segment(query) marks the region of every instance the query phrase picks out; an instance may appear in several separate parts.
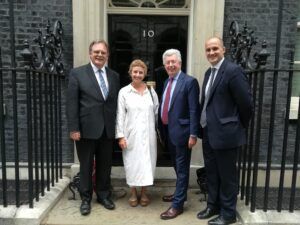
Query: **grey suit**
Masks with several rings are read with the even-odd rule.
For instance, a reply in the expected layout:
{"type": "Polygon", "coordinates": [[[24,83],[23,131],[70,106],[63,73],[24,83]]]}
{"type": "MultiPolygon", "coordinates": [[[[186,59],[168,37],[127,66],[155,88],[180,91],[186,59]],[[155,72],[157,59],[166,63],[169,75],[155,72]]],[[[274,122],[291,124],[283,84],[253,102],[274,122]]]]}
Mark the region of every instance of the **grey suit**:
{"type": "Polygon", "coordinates": [[[76,141],[77,152],[80,163],[80,176],[81,182],[80,191],[82,197],[90,201],[92,196],[93,189],[92,184],[92,173],[94,156],[96,161],[96,193],[98,198],[103,198],[108,197],[110,185],[110,176],[112,156],[113,142],[115,134],[115,121],[116,115],[117,99],[119,88],[119,74],[112,70],[106,67],[106,71],[109,89],[108,99],[104,99],[93,70],[91,64],[72,69],[69,76],[69,81],[67,95],[67,107],[68,127],[70,132],[79,131],[81,135],[80,141],[76,141]]]}

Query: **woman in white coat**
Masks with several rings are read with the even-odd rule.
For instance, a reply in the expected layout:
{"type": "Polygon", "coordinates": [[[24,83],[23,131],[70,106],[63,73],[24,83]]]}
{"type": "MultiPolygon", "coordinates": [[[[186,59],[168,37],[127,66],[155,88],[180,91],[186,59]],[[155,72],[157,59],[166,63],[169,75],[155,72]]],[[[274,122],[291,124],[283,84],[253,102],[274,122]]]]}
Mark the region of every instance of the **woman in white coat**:
{"type": "Polygon", "coordinates": [[[153,185],[157,155],[157,142],[155,128],[159,102],[158,104],[158,96],[152,88],[147,88],[147,86],[143,80],[147,73],[147,67],[143,61],[139,60],[134,60],[130,65],[129,72],[132,82],[120,90],[118,98],[118,102],[116,128],[116,136],[119,145],[122,150],[124,166],[126,175],[126,182],[131,188],[131,195],[129,199],[129,204],[134,207],[138,205],[138,201],[141,206],[146,206],[150,203],[150,199],[146,194],[146,186],[153,185]],[[138,196],[137,187],[141,187],[140,197],[138,196]]]}

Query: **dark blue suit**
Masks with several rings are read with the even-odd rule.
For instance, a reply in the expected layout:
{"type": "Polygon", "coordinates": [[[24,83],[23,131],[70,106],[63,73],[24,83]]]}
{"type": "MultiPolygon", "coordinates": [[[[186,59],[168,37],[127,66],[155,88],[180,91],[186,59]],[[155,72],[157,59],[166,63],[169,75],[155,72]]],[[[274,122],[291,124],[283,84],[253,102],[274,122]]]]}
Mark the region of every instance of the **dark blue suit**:
{"type": "MultiPolygon", "coordinates": [[[[189,180],[189,175],[191,151],[188,147],[188,143],[190,135],[199,135],[199,107],[199,88],[198,81],[194,78],[182,72],[179,75],[172,97],[168,113],[168,126],[162,124],[161,118],[159,115],[159,128],[166,145],[170,152],[174,168],[177,176],[176,187],[174,194],[174,198],[172,203],[172,207],[178,209],[182,209],[187,196],[187,191],[189,180]]],[[[169,79],[166,79],[164,86],[164,93],[167,85],[169,79]]],[[[159,111],[161,113],[161,105],[159,111]]]]}
{"type": "MultiPolygon", "coordinates": [[[[220,214],[225,218],[235,218],[235,213],[238,190],[238,186],[237,171],[236,167],[238,148],[246,143],[246,134],[245,130],[252,115],[253,107],[249,84],[246,76],[242,69],[235,64],[230,62],[225,59],[219,69],[211,90],[206,110],[207,126],[201,129],[201,135],[203,147],[204,160],[207,173],[208,197],[207,204],[209,208],[220,210],[220,214]]],[[[208,69],[205,74],[203,85],[200,112],[201,112],[204,104],[205,96],[205,89],[212,69],[208,69]]]]}

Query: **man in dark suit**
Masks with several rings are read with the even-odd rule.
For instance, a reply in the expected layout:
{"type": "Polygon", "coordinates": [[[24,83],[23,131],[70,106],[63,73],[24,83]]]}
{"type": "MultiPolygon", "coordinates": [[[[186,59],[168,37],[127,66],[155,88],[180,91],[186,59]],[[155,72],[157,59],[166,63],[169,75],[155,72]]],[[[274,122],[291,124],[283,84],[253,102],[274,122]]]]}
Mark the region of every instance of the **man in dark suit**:
{"type": "Polygon", "coordinates": [[[115,136],[115,124],[117,101],[117,97],[119,89],[119,74],[105,66],[109,56],[109,51],[108,44],[104,40],[94,41],[90,44],[89,51],[90,63],[77,68],[72,69],[69,76],[69,81],[67,93],[67,108],[68,126],[70,133],[70,138],[75,141],[78,156],[80,164],[80,191],[82,202],[80,208],[81,215],[86,215],[90,213],[91,207],[91,201],[93,192],[92,177],[94,158],[96,165],[96,193],[98,202],[108,209],[114,209],[115,206],[110,197],[110,190],[111,186],[110,181],[112,158],[113,143],[115,136]]]}
{"type": "Polygon", "coordinates": [[[205,50],[207,59],[212,66],[206,71],[202,91],[200,108],[201,112],[200,125],[201,123],[201,134],[205,167],[207,172],[207,179],[208,193],[207,208],[197,214],[198,219],[207,219],[215,215],[220,215],[208,221],[209,225],[220,225],[236,223],[236,206],[238,190],[238,181],[236,164],[238,151],[239,147],[246,143],[246,128],[251,117],[253,109],[252,99],[249,84],[246,76],[241,67],[224,59],[225,48],[221,39],[217,37],[212,37],[205,42],[205,50]]]}
{"type": "Polygon", "coordinates": [[[179,51],[175,49],[168,49],[163,55],[163,64],[169,76],[164,85],[164,89],[159,110],[160,114],[159,119],[159,128],[166,146],[170,152],[173,165],[177,176],[175,194],[164,196],[162,201],[172,202],[172,206],[160,215],[160,219],[170,219],[174,218],[183,212],[183,206],[187,196],[187,191],[189,180],[189,175],[191,152],[192,147],[196,144],[199,131],[199,88],[198,81],[194,78],[186,74],[181,71],[181,55],[179,51]]]}

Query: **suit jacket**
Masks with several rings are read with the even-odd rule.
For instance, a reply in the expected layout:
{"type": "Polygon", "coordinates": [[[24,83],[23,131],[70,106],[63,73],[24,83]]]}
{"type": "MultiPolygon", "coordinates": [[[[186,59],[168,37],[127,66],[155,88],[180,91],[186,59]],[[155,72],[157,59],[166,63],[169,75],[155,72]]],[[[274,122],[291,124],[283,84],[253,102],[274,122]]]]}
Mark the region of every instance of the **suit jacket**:
{"type": "Polygon", "coordinates": [[[119,79],[119,74],[105,66],[109,88],[109,93],[107,98],[105,101],[90,63],[80,67],[72,69],[70,73],[67,94],[67,109],[68,125],[69,131],[81,131],[81,138],[96,139],[101,137],[105,127],[108,138],[114,138],[115,134],[115,123],[117,103],[117,98],[120,84],[119,79]]]}
{"type": "MultiPolygon", "coordinates": [[[[200,90],[198,82],[194,77],[184,74],[186,73],[181,72],[179,76],[172,96],[169,110],[168,115],[168,134],[171,141],[174,145],[181,146],[187,145],[190,135],[198,135],[200,126],[199,125],[199,107],[199,96],[200,90]]],[[[159,112],[159,121],[158,119],[159,128],[165,142],[167,137],[165,136],[163,127],[161,119],[161,105],[160,103],[159,112]]],[[[164,84],[164,92],[165,90],[169,79],[167,79],[164,84]]]]}
{"type": "MultiPolygon", "coordinates": [[[[224,60],[219,69],[211,90],[206,110],[208,136],[211,147],[215,149],[226,149],[240,146],[246,143],[246,135],[245,128],[247,127],[253,111],[253,102],[247,77],[241,67],[225,59],[224,60]]],[[[204,104],[205,94],[205,89],[212,69],[208,69],[205,74],[202,91],[201,103],[200,107],[201,113],[204,104]]],[[[201,129],[202,133],[203,129],[201,129]]]]}

